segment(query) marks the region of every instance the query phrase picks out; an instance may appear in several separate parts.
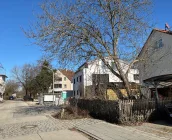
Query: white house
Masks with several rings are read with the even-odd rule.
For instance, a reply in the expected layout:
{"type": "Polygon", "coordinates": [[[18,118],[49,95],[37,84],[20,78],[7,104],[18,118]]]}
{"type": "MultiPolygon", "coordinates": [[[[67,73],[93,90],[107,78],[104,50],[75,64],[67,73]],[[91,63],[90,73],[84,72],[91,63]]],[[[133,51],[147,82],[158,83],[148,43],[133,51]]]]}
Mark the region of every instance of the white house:
{"type": "Polygon", "coordinates": [[[4,100],[3,99],[3,95],[5,91],[5,81],[7,77],[6,75],[0,74],[0,101],[4,100]]]}
{"type": "Polygon", "coordinates": [[[149,36],[140,53],[138,57],[140,60],[138,64],[139,73],[139,77],[141,85],[142,85],[149,88],[158,88],[157,92],[159,93],[163,93],[165,97],[166,95],[164,94],[169,94],[171,87],[168,91],[166,87],[170,87],[172,84],[172,31],[161,30],[157,29],[153,29],[149,36]]]}
{"type": "MultiPolygon", "coordinates": [[[[78,69],[75,73],[73,79],[73,96],[79,96],[77,97],[84,96],[85,96],[86,91],[86,87],[93,85],[92,80],[93,73],[94,74],[107,74],[109,75],[109,79],[108,82],[118,83],[122,81],[112,73],[104,64],[100,59],[98,59],[96,60],[85,63],[81,66],[78,69]]],[[[137,69],[130,69],[128,76],[129,82],[139,83],[138,75],[139,73],[137,69]]],[[[129,64],[123,61],[121,59],[120,62],[123,68],[124,72],[126,72],[128,68],[129,64]]],[[[110,65],[116,69],[113,61],[106,58],[106,61],[108,61],[110,65]]]]}

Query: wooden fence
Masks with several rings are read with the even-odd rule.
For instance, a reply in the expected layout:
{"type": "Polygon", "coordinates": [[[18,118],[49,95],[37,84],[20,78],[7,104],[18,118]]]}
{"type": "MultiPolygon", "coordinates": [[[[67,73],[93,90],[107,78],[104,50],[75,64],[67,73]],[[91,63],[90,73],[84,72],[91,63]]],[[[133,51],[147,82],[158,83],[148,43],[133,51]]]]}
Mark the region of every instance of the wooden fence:
{"type": "MultiPolygon", "coordinates": [[[[110,122],[123,123],[131,122],[146,121],[150,119],[156,111],[157,109],[156,103],[154,99],[144,100],[123,100],[115,101],[99,100],[95,100],[79,99],[77,100],[73,99],[69,101],[72,106],[76,106],[76,105],[81,109],[89,111],[92,116],[97,118],[105,120],[110,122]]],[[[172,102],[172,98],[165,98],[160,100],[159,99],[158,106],[162,108],[163,108],[165,104],[171,103],[172,102]]],[[[156,114],[155,117],[157,117],[156,114]]]]}
{"type": "Polygon", "coordinates": [[[139,121],[144,121],[148,119],[151,114],[152,113],[154,112],[156,108],[155,104],[155,100],[126,100],[122,101],[119,101],[119,111],[120,113],[119,118],[121,122],[126,122],[130,121],[134,122],[139,121]]]}

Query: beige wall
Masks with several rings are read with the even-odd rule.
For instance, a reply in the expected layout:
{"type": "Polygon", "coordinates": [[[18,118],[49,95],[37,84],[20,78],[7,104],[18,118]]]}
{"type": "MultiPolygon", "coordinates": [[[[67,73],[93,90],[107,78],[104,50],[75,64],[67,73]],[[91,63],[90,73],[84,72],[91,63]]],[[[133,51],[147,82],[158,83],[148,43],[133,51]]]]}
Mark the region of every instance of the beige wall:
{"type": "Polygon", "coordinates": [[[62,84],[62,89],[63,91],[68,90],[73,90],[73,85],[69,79],[64,75],[59,71],[58,70],[55,74],[55,78],[57,75],[57,77],[61,77],[62,78],[62,82],[61,80],[60,82],[55,80],[55,84],[62,84]],[[66,81],[65,78],[65,76],[66,77],[66,81]],[[66,89],[65,86],[64,85],[66,85],[66,89]]]}

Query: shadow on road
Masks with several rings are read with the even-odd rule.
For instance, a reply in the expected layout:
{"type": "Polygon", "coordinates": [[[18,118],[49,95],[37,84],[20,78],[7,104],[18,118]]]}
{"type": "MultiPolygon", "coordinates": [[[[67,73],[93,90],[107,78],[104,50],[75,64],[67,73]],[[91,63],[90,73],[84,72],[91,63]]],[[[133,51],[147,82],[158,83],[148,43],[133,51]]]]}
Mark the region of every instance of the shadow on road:
{"type": "Polygon", "coordinates": [[[40,106],[37,105],[33,106],[25,107],[27,106],[21,106],[15,110],[14,115],[13,113],[14,117],[20,117],[30,115],[34,115],[47,114],[47,113],[49,114],[58,112],[60,109],[60,107],[56,106],[40,106]]]}

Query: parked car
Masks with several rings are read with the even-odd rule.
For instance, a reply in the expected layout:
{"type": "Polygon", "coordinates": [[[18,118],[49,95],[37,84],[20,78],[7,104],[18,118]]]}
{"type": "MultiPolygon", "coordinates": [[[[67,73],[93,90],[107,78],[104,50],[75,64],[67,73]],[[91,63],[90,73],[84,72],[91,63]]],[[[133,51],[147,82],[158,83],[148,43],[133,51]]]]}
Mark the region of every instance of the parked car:
{"type": "Polygon", "coordinates": [[[30,95],[26,95],[23,97],[24,101],[33,101],[34,99],[29,96],[30,95]]]}
{"type": "Polygon", "coordinates": [[[9,96],[9,100],[14,100],[15,98],[13,96],[9,96]]]}

